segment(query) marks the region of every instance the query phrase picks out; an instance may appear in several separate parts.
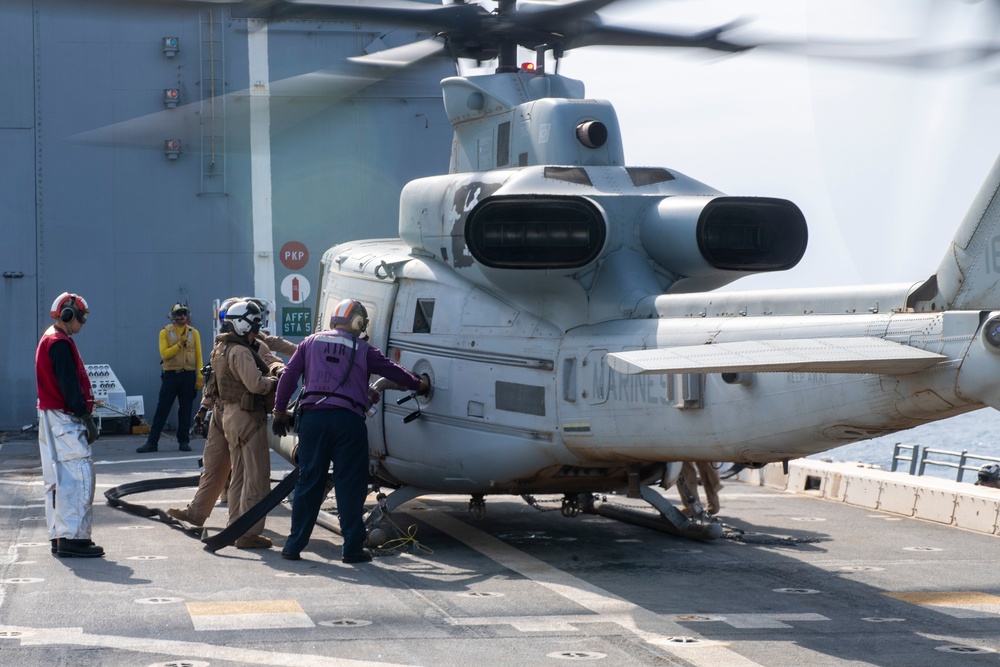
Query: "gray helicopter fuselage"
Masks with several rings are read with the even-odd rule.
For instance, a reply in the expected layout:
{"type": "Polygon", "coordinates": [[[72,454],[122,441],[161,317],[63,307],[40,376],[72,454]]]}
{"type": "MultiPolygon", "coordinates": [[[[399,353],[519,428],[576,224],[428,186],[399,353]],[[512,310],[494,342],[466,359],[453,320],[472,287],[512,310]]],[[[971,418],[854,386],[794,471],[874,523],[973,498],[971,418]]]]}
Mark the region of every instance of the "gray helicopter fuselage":
{"type": "MultiPolygon", "coordinates": [[[[966,224],[935,277],[919,283],[809,290],[712,291],[748,274],[789,269],[803,257],[808,235],[803,214],[791,201],[760,197],[731,197],[671,169],[625,166],[615,112],[606,101],[581,99],[582,85],[563,78],[516,73],[444,80],[445,107],[455,131],[451,174],[410,181],[400,195],[399,238],[338,244],[324,255],[317,311],[320,327],[337,301],[358,298],[370,311],[372,341],[398,363],[431,378],[432,395],[417,399],[422,418],[404,423],[412,404],[399,406],[388,396],[368,426],[372,470],[383,482],[425,493],[569,493],[611,490],[653,481],[673,482],[670,463],[695,460],[761,463],[794,458],[1000,403],[1000,320],[995,278],[977,259],[996,238],[991,197],[966,224]],[[984,299],[957,302],[955,285],[984,299]]],[[[990,198],[1000,177],[999,166],[982,190],[990,198]]]]}
{"type": "MultiPolygon", "coordinates": [[[[653,297],[653,312],[566,329],[432,258],[414,256],[409,247],[394,239],[343,244],[327,251],[320,310],[348,296],[361,299],[372,312],[372,340],[400,364],[433,378],[433,395],[421,400],[421,419],[403,424],[410,405],[397,406],[391,391],[382,410],[369,422],[370,450],[377,473],[384,481],[446,493],[505,493],[590,491],[624,487],[630,467],[646,477],[657,475],[661,463],[678,460],[720,460],[758,463],[794,458],[981,407],[980,402],[963,398],[957,390],[958,363],[942,364],[927,372],[891,376],[871,374],[779,373],[623,375],[608,367],[607,353],[724,341],[816,336],[875,336],[902,342],[960,360],[974,341],[980,313],[892,313],[889,300],[903,301],[907,285],[868,288],[861,294],[827,290],[828,311],[805,316],[788,314],[803,297],[796,290],[763,292],[756,301],[740,300],[752,310],[765,304],[770,313],[709,315],[691,307],[694,295],[653,297]],[[886,304],[886,312],[871,313],[866,305],[874,299],[886,304]]],[[[714,295],[699,295],[706,304],[714,295]]]]}

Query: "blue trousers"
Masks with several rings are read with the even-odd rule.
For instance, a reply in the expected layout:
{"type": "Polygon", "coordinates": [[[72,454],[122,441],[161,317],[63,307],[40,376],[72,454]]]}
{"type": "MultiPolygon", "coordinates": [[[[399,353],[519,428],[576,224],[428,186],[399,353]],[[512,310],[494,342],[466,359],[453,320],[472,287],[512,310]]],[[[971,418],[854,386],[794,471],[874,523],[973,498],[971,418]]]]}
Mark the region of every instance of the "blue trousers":
{"type": "Polygon", "coordinates": [[[295,487],[292,511],[291,532],[282,551],[299,554],[307,545],[326,494],[327,474],[332,463],[335,496],[343,539],[343,556],[356,555],[362,551],[365,540],[365,530],[363,522],[364,503],[368,493],[369,477],[367,467],[368,456],[367,425],[363,417],[347,409],[321,409],[304,411],[299,420],[298,438],[299,477],[295,487]]]}
{"type": "Polygon", "coordinates": [[[178,400],[178,414],[177,439],[180,444],[189,443],[192,417],[192,406],[197,393],[195,388],[197,371],[163,371],[161,375],[161,387],[159,393],[157,405],[147,442],[156,445],[174,402],[178,400]]]}

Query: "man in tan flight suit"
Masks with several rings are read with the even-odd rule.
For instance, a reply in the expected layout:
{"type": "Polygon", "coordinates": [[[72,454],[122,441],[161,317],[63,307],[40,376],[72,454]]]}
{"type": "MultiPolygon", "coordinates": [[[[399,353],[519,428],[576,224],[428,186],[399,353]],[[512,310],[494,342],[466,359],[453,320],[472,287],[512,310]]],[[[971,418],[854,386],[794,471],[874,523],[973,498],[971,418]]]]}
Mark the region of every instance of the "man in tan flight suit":
{"type": "Polygon", "coordinates": [[[698,481],[699,475],[706,494],[707,503],[704,510],[710,515],[716,515],[720,511],[719,490],[723,489],[718,470],[713,462],[698,461],[698,462],[683,462],[681,473],[677,483],[677,487],[683,504],[682,513],[689,517],[695,514],[695,504],[700,504],[698,489],[698,481]]]}
{"type": "MultiPolygon", "coordinates": [[[[277,366],[273,373],[253,347],[262,322],[262,309],[254,301],[239,301],[228,308],[225,318],[233,330],[217,336],[211,355],[211,364],[216,382],[222,417],[221,422],[224,438],[228,441],[232,472],[228,496],[229,524],[260,501],[270,490],[270,455],[267,433],[268,396],[272,401],[277,382],[277,366]]],[[[265,519],[261,520],[234,543],[238,549],[270,548],[272,540],[262,535],[265,519]]]]}
{"type": "MultiPolygon", "coordinates": [[[[208,410],[212,409],[203,455],[203,470],[195,496],[185,509],[171,508],[166,511],[169,516],[196,526],[204,526],[222,492],[228,495],[225,490],[232,468],[229,445],[223,429],[223,404],[219,397],[216,375],[213,371],[206,381],[198,417],[202,421],[208,410]]],[[[258,356],[267,364],[270,375],[279,375],[285,363],[273,353],[272,349],[286,355],[292,355],[297,345],[278,336],[261,336],[256,333],[254,343],[258,356]]],[[[225,319],[228,309],[240,301],[253,299],[245,298],[230,298],[223,302],[219,308],[220,328],[222,334],[233,333],[232,323],[225,319]]],[[[269,484],[269,469],[263,484],[269,484]]]]}

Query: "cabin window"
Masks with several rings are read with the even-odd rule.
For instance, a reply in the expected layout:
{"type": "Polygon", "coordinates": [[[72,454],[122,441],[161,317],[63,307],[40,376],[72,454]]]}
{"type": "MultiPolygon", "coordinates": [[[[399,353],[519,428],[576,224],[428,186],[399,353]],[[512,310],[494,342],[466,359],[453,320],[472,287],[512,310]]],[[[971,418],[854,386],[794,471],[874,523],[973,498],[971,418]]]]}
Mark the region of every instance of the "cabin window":
{"type": "Polygon", "coordinates": [[[413,325],[412,329],[413,333],[431,333],[435,299],[417,299],[414,315],[413,325]]]}

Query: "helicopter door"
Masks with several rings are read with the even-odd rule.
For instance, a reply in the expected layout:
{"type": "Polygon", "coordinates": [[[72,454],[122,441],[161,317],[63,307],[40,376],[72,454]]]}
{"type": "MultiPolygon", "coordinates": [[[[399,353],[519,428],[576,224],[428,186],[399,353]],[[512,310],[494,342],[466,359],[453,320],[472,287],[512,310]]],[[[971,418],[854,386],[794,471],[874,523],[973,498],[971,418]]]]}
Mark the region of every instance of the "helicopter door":
{"type": "MultiPolygon", "coordinates": [[[[360,301],[368,311],[369,319],[368,334],[370,343],[385,353],[397,290],[397,283],[393,281],[375,281],[367,279],[354,279],[338,276],[335,286],[331,286],[324,294],[323,311],[325,320],[317,323],[324,328],[328,328],[329,313],[332,313],[337,303],[344,299],[351,298],[360,301]]],[[[368,420],[369,450],[371,456],[384,457],[386,452],[382,413],[380,409],[374,418],[368,420]]]]}

